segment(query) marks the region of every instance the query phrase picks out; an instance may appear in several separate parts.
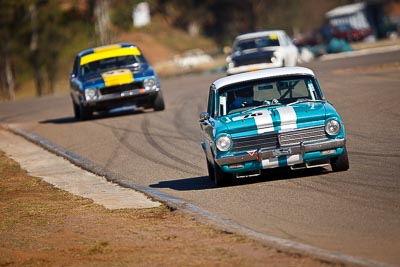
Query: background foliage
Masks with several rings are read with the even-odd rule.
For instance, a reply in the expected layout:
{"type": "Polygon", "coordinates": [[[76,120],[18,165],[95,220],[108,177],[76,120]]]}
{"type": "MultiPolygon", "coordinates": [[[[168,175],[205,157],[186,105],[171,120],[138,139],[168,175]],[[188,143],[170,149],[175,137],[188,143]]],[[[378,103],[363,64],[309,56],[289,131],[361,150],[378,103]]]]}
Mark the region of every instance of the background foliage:
{"type": "MultiPolygon", "coordinates": [[[[133,0],[0,0],[0,37],[2,41],[0,45],[0,99],[14,99],[16,90],[18,90],[23,82],[33,79],[37,96],[53,93],[59,75],[67,76],[74,55],[82,49],[113,42],[119,34],[126,32],[146,32],[155,36],[169,34],[170,29],[179,29],[187,33],[188,37],[204,36],[213,40],[215,49],[230,44],[236,35],[245,32],[266,29],[284,29],[290,34],[308,31],[320,27],[326,11],[338,5],[354,2],[350,0],[309,0],[305,1],[295,0],[159,0],[149,0],[153,19],[151,26],[133,30],[132,21],[132,9],[140,0],[133,0]]],[[[158,38],[160,42],[166,41],[163,45],[179,50],[197,47],[187,47],[179,40],[158,38]]]]}

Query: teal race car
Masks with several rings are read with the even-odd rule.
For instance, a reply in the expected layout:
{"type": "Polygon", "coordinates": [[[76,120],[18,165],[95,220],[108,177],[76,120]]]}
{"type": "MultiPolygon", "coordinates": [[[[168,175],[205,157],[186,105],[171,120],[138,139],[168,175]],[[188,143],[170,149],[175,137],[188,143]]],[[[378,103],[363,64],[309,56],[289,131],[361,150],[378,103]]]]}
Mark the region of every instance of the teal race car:
{"type": "Polygon", "coordinates": [[[200,124],[202,136],[201,144],[206,156],[209,175],[218,187],[229,184],[233,179],[260,175],[262,170],[273,168],[288,167],[295,169],[329,166],[335,171],[344,171],[349,169],[349,162],[346,147],[345,129],[341,118],[333,106],[325,100],[317,80],[312,70],[301,67],[285,67],[239,74],[221,78],[212,83],[209,93],[207,111],[200,114],[200,124]]]}

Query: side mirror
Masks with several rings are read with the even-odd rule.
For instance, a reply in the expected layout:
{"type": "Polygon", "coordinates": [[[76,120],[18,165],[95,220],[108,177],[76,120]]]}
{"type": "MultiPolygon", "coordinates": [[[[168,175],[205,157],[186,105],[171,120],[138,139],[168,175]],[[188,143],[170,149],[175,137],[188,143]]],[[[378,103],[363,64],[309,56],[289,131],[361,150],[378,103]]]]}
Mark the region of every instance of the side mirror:
{"type": "Polygon", "coordinates": [[[135,63],[132,65],[135,72],[136,71],[140,69],[140,64],[136,62],[137,63],[135,63]]]}
{"type": "Polygon", "coordinates": [[[210,115],[206,112],[201,112],[199,118],[199,122],[204,122],[204,121],[209,119],[210,117],[210,115]]]}

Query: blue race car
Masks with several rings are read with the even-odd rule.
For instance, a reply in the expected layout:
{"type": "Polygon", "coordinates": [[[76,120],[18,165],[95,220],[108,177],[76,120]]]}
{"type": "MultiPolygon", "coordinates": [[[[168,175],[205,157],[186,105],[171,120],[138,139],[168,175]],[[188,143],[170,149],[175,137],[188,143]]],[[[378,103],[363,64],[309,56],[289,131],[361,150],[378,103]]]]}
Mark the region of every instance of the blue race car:
{"type": "Polygon", "coordinates": [[[164,110],[165,106],[160,86],[160,81],[152,67],[148,63],[139,48],[133,44],[129,43],[124,43],[99,47],[83,51],[78,54],[75,59],[70,79],[71,96],[75,118],[84,120],[90,119],[95,111],[107,111],[115,108],[134,105],[139,107],[152,108],[157,111],[164,110]]]}
{"type": "Polygon", "coordinates": [[[289,166],[294,169],[318,167],[330,165],[333,171],[344,171],[349,168],[349,164],[346,147],[345,130],[342,120],[332,105],[326,101],[314,73],[309,69],[301,67],[286,67],[245,73],[225,77],[217,80],[210,87],[207,111],[200,114],[200,124],[203,140],[201,144],[206,156],[209,175],[215,182],[217,186],[225,185],[238,178],[260,175],[262,170],[289,166]]]}

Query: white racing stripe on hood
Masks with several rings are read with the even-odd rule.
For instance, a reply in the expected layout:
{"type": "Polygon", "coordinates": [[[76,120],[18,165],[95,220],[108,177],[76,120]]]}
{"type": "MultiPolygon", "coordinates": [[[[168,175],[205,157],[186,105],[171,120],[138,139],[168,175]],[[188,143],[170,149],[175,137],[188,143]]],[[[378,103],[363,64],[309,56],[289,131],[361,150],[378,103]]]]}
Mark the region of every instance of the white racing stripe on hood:
{"type": "Polygon", "coordinates": [[[263,169],[271,168],[275,168],[279,167],[279,164],[278,159],[276,156],[275,158],[271,158],[262,160],[262,163],[263,169]]]}
{"type": "Polygon", "coordinates": [[[297,123],[297,116],[295,111],[293,107],[291,106],[285,106],[287,107],[279,108],[276,110],[279,112],[281,123],[281,129],[288,129],[297,128],[296,121],[297,123]]]}
{"type": "Polygon", "coordinates": [[[261,111],[262,115],[254,117],[255,123],[257,127],[258,133],[259,134],[261,134],[267,132],[274,131],[273,123],[273,119],[269,110],[265,110],[261,111]]]}

